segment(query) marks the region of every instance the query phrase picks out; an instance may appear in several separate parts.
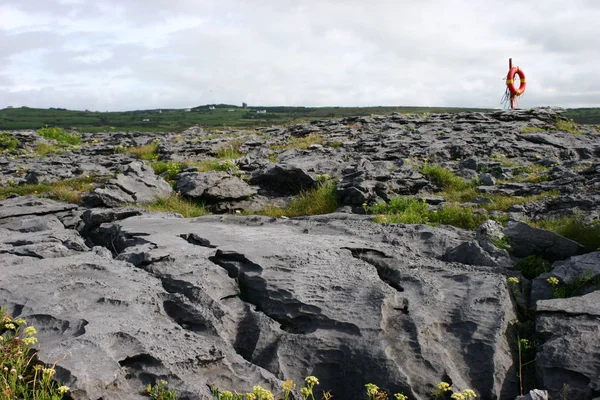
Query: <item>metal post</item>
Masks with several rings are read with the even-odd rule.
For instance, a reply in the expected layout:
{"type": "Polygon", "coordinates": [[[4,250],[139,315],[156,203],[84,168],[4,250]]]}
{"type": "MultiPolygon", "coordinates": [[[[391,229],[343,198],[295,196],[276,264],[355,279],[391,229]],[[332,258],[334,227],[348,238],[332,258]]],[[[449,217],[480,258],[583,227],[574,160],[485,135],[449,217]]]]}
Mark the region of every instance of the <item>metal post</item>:
{"type": "MultiPolygon", "coordinates": [[[[511,93],[510,95],[510,99],[511,109],[516,109],[516,96],[511,93]]],[[[512,68],[512,58],[509,58],[509,72],[512,68]]]]}

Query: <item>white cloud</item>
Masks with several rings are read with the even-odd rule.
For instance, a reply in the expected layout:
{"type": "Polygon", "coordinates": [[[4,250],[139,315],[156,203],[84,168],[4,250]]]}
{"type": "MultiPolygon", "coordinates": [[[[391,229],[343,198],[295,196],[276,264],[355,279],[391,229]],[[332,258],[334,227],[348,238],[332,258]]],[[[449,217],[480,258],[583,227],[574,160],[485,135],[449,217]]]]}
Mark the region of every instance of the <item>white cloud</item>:
{"type": "Polygon", "coordinates": [[[0,65],[0,106],[27,104],[31,106],[114,110],[165,107],[185,107],[216,102],[273,105],[406,105],[500,107],[509,56],[527,72],[528,89],[520,104],[524,107],[559,105],[567,107],[600,106],[600,77],[596,74],[600,53],[595,42],[599,35],[600,3],[590,0],[573,0],[566,9],[558,0],[505,1],[501,2],[454,0],[377,0],[370,2],[355,0],[256,0],[252,2],[241,0],[100,0],[93,2],[69,0],[8,0],[0,9],[0,57],[6,61],[0,65]]]}

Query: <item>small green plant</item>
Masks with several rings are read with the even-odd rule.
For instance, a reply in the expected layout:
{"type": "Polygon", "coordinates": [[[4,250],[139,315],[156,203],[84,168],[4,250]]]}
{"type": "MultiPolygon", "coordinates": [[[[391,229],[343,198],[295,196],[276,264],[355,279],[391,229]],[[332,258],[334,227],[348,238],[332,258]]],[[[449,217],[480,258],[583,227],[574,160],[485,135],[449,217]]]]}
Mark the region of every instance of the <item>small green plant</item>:
{"type": "Polygon", "coordinates": [[[48,139],[52,139],[56,141],[60,145],[77,145],[81,143],[81,136],[77,134],[67,132],[63,129],[58,127],[50,127],[46,126],[46,127],[38,129],[37,132],[39,135],[48,139]]]}
{"type": "Polygon", "coordinates": [[[177,396],[175,390],[167,388],[168,382],[164,380],[159,380],[154,386],[150,384],[147,385],[145,392],[151,399],[156,400],[177,400],[177,396]]]}
{"type": "Polygon", "coordinates": [[[17,148],[19,144],[19,140],[14,137],[10,136],[7,132],[1,132],[0,135],[0,151],[13,150],[17,148]]]}
{"type": "Polygon", "coordinates": [[[499,249],[507,250],[507,251],[511,249],[508,236],[503,236],[500,238],[498,238],[491,241],[493,245],[499,249]]]}
{"type": "Polygon", "coordinates": [[[24,319],[20,318],[15,319],[8,315],[6,308],[0,308],[0,365],[0,399],[57,400],[62,400],[69,390],[68,386],[60,386],[54,379],[56,371],[54,365],[46,365],[39,362],[33,347],[37,342],[35,335],[37,331],[34,326],[26,327],[27,323],[24,319]]]}
{"type": "Polygon", "coordinates": [[[542,274],[548,272],[552,269],[550,265],[547,261],[540,257],[535,255],[531,255],[524,258],[515,264],[515,268],[520,271],[525,278],[529,279],[533,279],[542,274]]]}

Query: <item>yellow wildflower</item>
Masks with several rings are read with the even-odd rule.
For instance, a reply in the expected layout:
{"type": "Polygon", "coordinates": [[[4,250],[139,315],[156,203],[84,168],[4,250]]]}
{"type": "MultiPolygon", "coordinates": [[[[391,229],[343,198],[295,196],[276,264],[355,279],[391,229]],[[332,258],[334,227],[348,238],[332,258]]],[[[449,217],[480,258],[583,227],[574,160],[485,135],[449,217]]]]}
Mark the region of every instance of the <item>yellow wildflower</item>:
{"type": "Polygon", "coordinates": [[[32,326],[28,326],[30,327],[25,328],[23,332],[24,332],[24,334],[28,336],[32,336],[36,334],[37,332],[36,328],[32,326]]]}
{"type": "Polygon", "coordinates": [[[64,394],[70,390],[71,389],[67,386],[63,386],[65,385],[61,386],[56,390],[60,393],[58,394],[64,394]]]}
{"type": "Polygon", "coordinates": [[[23,339],[22,340],[23,344],[24,344],[27,346],[31,346],[38,342],[37,338],[33,337],[28,337],[23,339]]]}

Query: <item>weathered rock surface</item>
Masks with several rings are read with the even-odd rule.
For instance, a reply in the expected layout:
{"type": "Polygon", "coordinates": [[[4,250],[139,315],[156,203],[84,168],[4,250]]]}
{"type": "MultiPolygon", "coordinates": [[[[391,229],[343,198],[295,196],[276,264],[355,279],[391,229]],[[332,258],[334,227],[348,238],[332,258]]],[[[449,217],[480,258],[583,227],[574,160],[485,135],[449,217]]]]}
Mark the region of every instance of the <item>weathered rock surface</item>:
{"type": "Polygon", "coordinates": [[[238,200],[253,196],[257,193],[257,189],[248,185],[248,184],[239,178],[224,172],[186,172],[178,175],[176,183],[176,190],[182,194],[189,197],[198,199],[213,203],[221,201],[238,200]]]}
{"type": "Polygon", "coordinates": [[[550,392],[553,398],[565,390],[569,398],[586,399],[597,397],[600,393],[600,333],[599,329],[600,313],[600,291],[596,290],[580,297],[561,299],[541,300],[537,302],[537,312],[536,327],[537,333],[543,340],[538,349],[536,363],[537,373],[540,384],[550,392]]]}
{"type": "Polygon", "coordinates": [[[122,174],[117,174],[115,178],[111,179],[103,186],[95,189],[85,197],[85,202],[91,206],[104,206],[113,207],[128,204],[144,204],[151,203],[158,198],[164,198],[169,196],[173,191],[172,187],[163,179],[155,175],[153,170],[142,162],[136,161],[131,163],[127,166],[122,174]]]}
{"type": "MultiPolygon", "coordinates": [[[[414,226],[379,226],[364,218],[337,214],[299,220],[279,221],[264,217],[206,217],[189,220],[159,215],[144,215],[98,224],[102,219],[87,217],[108,249],[119,256],[114,260],[102,247],[81,247],[55,258],[33,258],[13,252],[11,262],[2,261],[3,280],[0,289],[0,302],[9,306],[9,311],[30,320],[40,329],[41,358],[47,361],[61,359],[58,377],[72,386],[74,399],[100,398],[135,399],[141,385],[165,377],[188,398],[209,398],[207,383],[242,391],[257,383],[274,389],[283,377],[299,380],[312,373],[339,398],[354,399],[363,391],[364,382],[373,381],[394,392],[403,392],[417,399],[425,399],[437,381],[451,379],[458,387],[473,387],[484,397],[507,398],[515,394],[513,358],[505,332],[514,314],[503,276],[483,268],[439,261],[444,249],[466,239],[459,230],[414,226]]],[[[52,246],[65,229],[49,225],[40,241],[52,246]]],[[[16,247],[20,244],[3,238],[3,247],[16,247]]]]}

